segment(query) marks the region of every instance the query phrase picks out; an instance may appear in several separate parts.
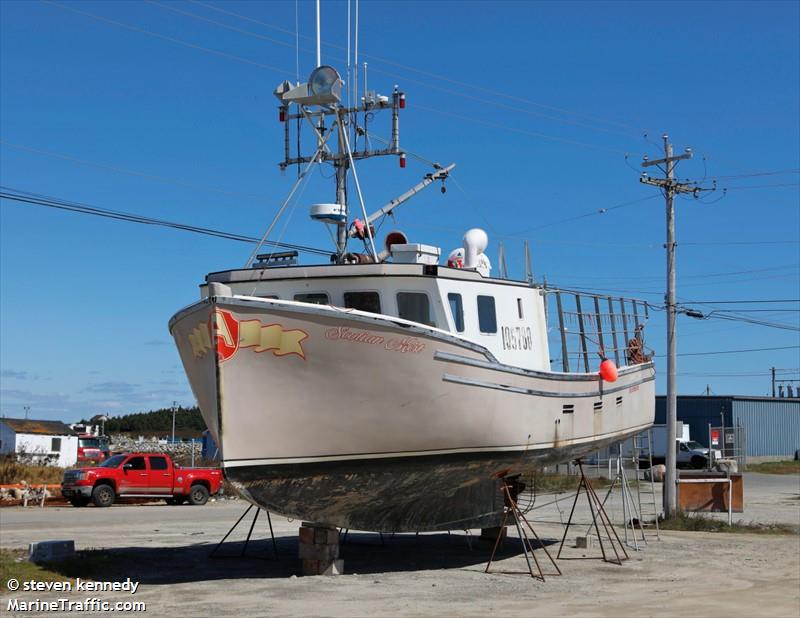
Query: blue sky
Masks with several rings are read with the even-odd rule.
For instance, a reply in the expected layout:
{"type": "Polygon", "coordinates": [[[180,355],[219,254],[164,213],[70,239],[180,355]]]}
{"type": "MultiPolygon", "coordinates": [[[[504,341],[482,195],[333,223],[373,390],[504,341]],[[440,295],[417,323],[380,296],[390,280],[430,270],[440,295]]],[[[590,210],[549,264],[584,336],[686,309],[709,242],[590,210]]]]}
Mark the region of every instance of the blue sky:
{"type": "MultiPolygon", "coordinates": [[[[588,3],[432,2],[361,2],[359,45],[372,88],[388,93],[398,83],[409,98],[401,123],[402,146],[428,159],[459,164],[444,196],[432,188],[400,209],[396,225],[415,240],[454,249],[466,227],[481,226],[490,231],[490,257],[503,239],[513,276],[522,276],[522,238],[530,240],[536,276],[564,286],[599,288],[663,303],[664,259],[664,206],[661,197],[611,208],[658,194],[637,182],[642,154],[659,155],[661,133],[668,132],[677,149],[692,146],[696,159],[679,165],[680,178],[714,178],[728,193],[677,201],[679,297],[682,301],[800,299],[798,188],[800,161],[800,17],[797,2],[588,3]]],[[[259,236],[292,185],[293,172],[279,173],[283,134],[272,91],[281,80],[296,78],[295,2],[5,2],[0,3],[0,179],[5,186],[117,210],[259,236]]],[[[0,360],[3,414],[18,417],[29,404],[32,417],[71,420],[101,412],[115,414],[194,402],[165,326],[174,311],[194,301],[205,272],[242,266],[251,248],[245,244],[4,201],[0,201],[0,360]]],[[[679,353],[794,346],[783,350],[679,358],[679,393],[767,394],[771,366],[786,370],[782,377],[799,379],[798,332],[715,319],[701,321],[680,317],[679,353]]],[[[403,171],[394,159],[362,164],[359,169],[368,206],[375,209],[419,180],[428,168],[412,159],[403,171]]],[[[308,220],[306,206],[333,197],[327,169],[316,173],[282,234],[282,240],[328,248],[327,232],[308,220]]],[[[345,71],[347,2],[323,2],[323,61],[345,71]]],[[[313,3],[298,4],[301,81],[313,67],[313,3]]],[[[798,304],[715,305],[736,310],[769,309],[745,316],[798,326],[798,304]]],[[[646,335],[657,355],[665,353],[663,313],[654,312],[646,335]]],[[[377,118],[375,131],[388,133],[388,119],[377,118]]],[[[661,359],[657,390],[665,390],[661,359]]]]}

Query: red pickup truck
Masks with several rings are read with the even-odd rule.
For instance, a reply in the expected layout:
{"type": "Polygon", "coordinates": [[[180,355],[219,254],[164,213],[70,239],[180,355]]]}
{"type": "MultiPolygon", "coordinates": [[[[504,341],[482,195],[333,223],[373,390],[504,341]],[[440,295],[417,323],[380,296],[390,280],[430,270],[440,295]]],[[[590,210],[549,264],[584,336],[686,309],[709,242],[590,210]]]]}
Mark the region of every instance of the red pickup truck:
{"type": "Polygon", "coordinates": [[[87,506],[90,501],[99,507],[109,507],[119,498],[164,498],[168,504],[178,505],[187,500],[193,505],[204,505],[210,496],[219,492],[222,477],[220,469],[204,468],[183,468],[174,465],[169,455],[146,453],[115,454],[98,466],[67,470],[64,475],[60,492],[75,507],[87,506]]]}

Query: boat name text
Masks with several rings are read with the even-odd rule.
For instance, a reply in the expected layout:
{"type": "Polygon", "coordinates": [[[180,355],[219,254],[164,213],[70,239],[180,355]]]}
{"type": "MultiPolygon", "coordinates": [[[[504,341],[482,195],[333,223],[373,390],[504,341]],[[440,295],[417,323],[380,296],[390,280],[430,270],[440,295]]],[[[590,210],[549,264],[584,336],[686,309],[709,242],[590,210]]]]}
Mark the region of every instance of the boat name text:
{"type": "Polygon", "coordinates": [[[416,339],[407,337],[393,338],[388,338],[370,333],[366,331],[354,330],[347,327],[340,326],[327,329],[325,335],[328,340],[348,341],[370,345],[382,346],[385,350],[406,353],[411,353],[418,354],[424,350],[425,344],[416,339]]]}

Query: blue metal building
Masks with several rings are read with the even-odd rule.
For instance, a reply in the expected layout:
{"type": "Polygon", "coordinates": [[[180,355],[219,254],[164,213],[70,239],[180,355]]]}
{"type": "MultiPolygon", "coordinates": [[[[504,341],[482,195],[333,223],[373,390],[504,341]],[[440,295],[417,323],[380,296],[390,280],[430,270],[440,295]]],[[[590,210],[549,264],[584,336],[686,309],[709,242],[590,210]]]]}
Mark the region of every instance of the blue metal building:
{"type": "MultiPolygon", "coordinates": [[[[752,463],[762,460],[793,459],[800,446],[800,398],[782,398],[739,396],[677,396],[677,419],[689,425],[691,438],[708,447],[709,426],[742,427],[745,435],[745,449],[747,460],[752,463]]],[[[656,424],[666,423],[666,397],[656,396],[656,424]]]]}

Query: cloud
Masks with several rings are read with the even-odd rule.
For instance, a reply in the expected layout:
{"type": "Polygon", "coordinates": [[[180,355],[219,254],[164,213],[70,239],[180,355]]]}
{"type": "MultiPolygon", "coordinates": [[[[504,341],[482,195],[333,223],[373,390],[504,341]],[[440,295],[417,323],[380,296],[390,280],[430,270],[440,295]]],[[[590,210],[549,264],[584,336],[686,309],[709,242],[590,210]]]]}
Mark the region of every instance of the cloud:
{"type": "Polygon", "coordinates": [[[105,381],[107,382],[95,383],[90,385],[83,389],[84,392],[108,394],[120,396],[128,396],[135,393],[140,387],[140,385],[122,381],[105,381]]]}
{"type": "Polygon", "coordinates": [[[21,380],[25,380],[29,378],[29,373],[25,371],[3,370],[0,373],[0,377],[21,380]]]}

